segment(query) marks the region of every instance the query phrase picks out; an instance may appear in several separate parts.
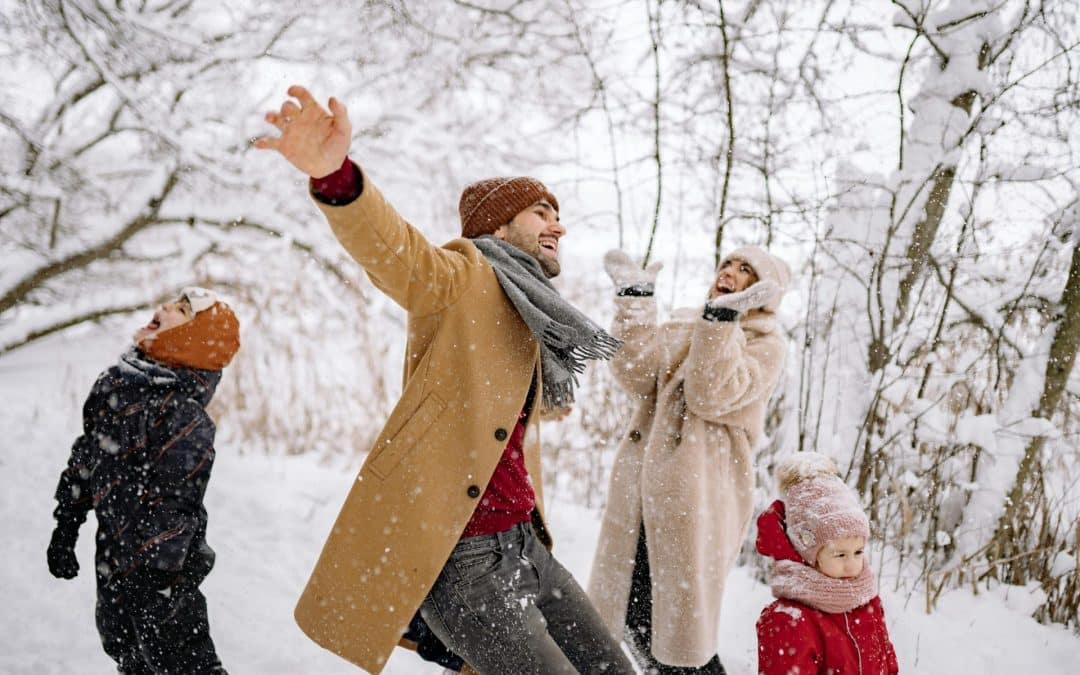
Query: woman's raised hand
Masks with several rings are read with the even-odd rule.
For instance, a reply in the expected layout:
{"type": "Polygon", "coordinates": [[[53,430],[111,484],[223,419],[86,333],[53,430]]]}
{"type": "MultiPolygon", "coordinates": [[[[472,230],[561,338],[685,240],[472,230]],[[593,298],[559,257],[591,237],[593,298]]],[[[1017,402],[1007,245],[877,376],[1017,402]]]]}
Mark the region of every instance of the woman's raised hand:
{"type": "Polygon", "coordinates": [[[620,249],[611,249],[605,255],[603,261],[605,270],[617,288],[621,290],[633,286],[647,286],[650,291],[663,264],[660,260],[654,262],[643,269],[626,253],[620,249]]]}
{"type": "Polygon", "coordinates": [[[714,308],[727,308],[742,314],[753,309],[764,307],[777,298],[782,292],[781,287],[772,280],[758,281],[741,291],[719,295],[708,301],[707,305],[714,308]]]}
{"type": "Polygon", "coordinates": [[[298,169],[313,178],[321,178],[334,172],[341,167],[348,153],[351,139],[351,126],[345,106],[333,96],[328,101],[329,112],[322,108],[306,88],[294,84],[287,91],[288,95],[295,98],[296,102],[291,99],[285,101],[278,112],[269,112],[265,117],[266,121],[273,125],[281,132],[280,136],[263,136],[255,141],[255,148],[275,150],[298,169]]]}

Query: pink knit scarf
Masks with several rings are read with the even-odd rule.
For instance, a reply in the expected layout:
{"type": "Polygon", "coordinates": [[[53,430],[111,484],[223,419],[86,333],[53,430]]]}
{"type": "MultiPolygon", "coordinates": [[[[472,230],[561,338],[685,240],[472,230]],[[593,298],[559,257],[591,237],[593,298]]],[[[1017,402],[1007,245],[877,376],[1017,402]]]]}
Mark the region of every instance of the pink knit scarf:
{"type": "Polygon", "coordinates": [[[868,603],[877,593],[875,579],[869,564],[865,564],[862,573],[855,578],[839,579],[830,577],[803,563],[786,560],[775,560],[771,567],[770,583],[774,596],[781,599],[793,600],[824,612],[833,614],[847,612],[868,603]]]}

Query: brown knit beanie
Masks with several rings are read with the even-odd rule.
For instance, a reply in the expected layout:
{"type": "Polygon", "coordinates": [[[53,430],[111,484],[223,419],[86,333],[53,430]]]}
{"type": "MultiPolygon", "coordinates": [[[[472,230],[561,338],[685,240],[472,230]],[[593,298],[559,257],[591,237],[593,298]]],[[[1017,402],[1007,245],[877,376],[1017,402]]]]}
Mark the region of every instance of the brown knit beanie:
{"type": "Polygon", "coordinates": [[[166,365],[211,370],[220,370],[227,366],[239,348],[239,322],[230,307],[219,300],[199,312],[188,322],[161,332],[145,346],[139,346],[148,356],[166,365]]]}
{"type": "Polygon", "coordinates": [[[518,213],[541,200],[545,200],[558,211],[559,207],[558,201],[542,182],[530,177],[496,177],[475,182],[469,185],[463,190],[459,204],[459,210],[462,226],[462,236],[468,238],[491,234],[511,221],[518,213]]]}

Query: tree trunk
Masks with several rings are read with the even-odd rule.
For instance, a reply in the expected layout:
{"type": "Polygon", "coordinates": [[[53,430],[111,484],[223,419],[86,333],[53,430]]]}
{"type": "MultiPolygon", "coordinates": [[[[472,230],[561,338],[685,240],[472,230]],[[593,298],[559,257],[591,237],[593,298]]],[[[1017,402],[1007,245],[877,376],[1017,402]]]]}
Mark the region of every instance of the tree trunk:
{"type": "MultiPolygon", "coordinates": [[[[1034,416],[1049,420],[1053,417],[1067,384],[1080,347],[1080,246],[1074,246],[1067,281],[1060,303],[1062,312],[1050,347],[1042,390],[1034,416]]],[[[1005,508],[993,538],[990,552],[991,560],[1001,560],[1015,555],[1020,552],[1021,543],[1015,535],[1017,529],[1029,527],[1035,512],[1036,495],[1028,493],[1027,489],[1039,470],[1038,460],[1046,438],[1038,435],[1028,445],[1021,460],[1016,477],[1006,499],[1005,508]]],[[[1022,578],[1023,565],[1013,565],[1012,569],[1022,575],[1009,581],[1020,583],[1027,580],[1022,578]]]]}
{"type": "MultiPolygon", "coordinates": [[[[933,182],[924,209],[922,218],[915,226],[905,256],[908,262],[907,271],[899,283],[897,303],[893,321],[893,330],[897,328],[906,320],[913,290],[926,268],[930,249],[935,239],[946,209],[955,179],[956,167],[954,163],[949,165],[938,165],[932,175],[933,182]]],[[[965,92],[951,101],[952,105],[970,116],[972,107],[977,95],[976,92],[965,92]]],[[[983,52],[989,51],[984,45],[983,52]]]]}

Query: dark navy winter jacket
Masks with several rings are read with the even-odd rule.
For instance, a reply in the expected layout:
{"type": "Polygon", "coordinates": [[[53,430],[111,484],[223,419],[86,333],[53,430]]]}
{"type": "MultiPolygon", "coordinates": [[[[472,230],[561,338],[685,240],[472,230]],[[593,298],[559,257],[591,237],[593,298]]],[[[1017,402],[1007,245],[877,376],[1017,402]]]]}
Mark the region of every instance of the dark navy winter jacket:
{"type": "Polygon", "coordinates": [[[207,572],[214,553],[204,544],[207,519],[203,498],[215,455],[214,446],[215,426],[205,410],[214,393],[222,372],[167,367],[132,349],[98,377],[83,408],[83,433],[74,443],[68,465],[62,474],[56,492],[57,507],[53,513],[59,525],[78,529],[92,507],[98,520],[97,561],[99,573],[107,577],[126,575],[143,564],[168,572],[180,572],[189,556],[203,556],[207,572]]]}

